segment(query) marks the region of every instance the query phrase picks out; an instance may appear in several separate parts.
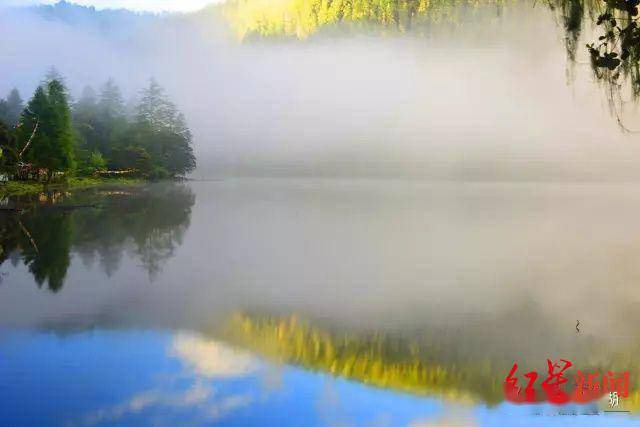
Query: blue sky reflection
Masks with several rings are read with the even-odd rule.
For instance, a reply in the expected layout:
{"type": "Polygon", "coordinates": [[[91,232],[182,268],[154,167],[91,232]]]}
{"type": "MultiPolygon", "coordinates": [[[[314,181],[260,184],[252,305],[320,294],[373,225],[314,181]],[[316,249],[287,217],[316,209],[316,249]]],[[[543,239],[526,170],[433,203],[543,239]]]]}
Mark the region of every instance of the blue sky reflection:
{"type": "MultiPolygon", "coordinates": [[[[331,426],[502,426],[507,415],[511,425],[562,425],[579,420],[580,425],[608,425],[613,420],[607,416],[533,416],[534,407],[503,405],[494,408],[453,406],[439,400],[420,398],[368,387],[364,385],[296,368],[273,365],[219,342],[184,333],[96,331],[69,335],[45,333],[4,333],[0,338],[0,425],[21,426],[183,425],[268,426],[331,426]]],[[[634,418],[616,416],[616,425],[638,424],[634,418]]],[[[542,408],[545,414],[552,412],[551,408],[542,408]]]]}

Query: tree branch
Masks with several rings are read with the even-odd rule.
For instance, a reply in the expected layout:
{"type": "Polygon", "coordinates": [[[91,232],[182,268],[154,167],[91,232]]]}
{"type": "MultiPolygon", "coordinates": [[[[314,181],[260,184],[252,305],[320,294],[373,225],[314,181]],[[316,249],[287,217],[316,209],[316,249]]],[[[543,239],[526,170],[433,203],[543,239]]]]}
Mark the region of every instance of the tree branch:
{"type": "Polygon", "coordinates": [[[32,133],[29,139],[19,154],[19,159],[21,159],[23,155],[30,145],[32,141],[35,136],[39,126],[39,118],[38,118],[35,125],[32,133]]]}

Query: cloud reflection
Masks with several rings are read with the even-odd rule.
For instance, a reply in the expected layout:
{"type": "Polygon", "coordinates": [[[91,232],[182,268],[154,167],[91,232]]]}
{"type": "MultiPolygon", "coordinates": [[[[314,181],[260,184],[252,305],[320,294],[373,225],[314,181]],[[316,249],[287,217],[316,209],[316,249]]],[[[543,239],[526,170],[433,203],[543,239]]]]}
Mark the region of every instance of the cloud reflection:
{"type": "Polygon", "coordinates": [[[200,381],[198,381],[185,391],[172,394],[167,394],[159,390],[150,390],[135,395],[125,402],[106,409],[102,409],[88,415],[85,420],[85,425],[94,425],[106,422],[113,422],[119,420],[128,415],[137,414],[153,407],[161,407],[182,408],[191,407],[204,404],[213,396],[213,389],[200,381]]]}
{"type": "Polygon", "coordinates": [[[216,341],[206,339],[197,335],[186,333],[178,333],[173,339],[171,354],[181,359],[183,363],[193,370],[197,374],[206,378],[221,377],[232,377],[243,376],[254,372],[257,368],[257,361],[247,353],[240,351],[216,341]]]}
{"type": "MultiPolygon", "coordinates": [[[[214,421],[226,416],[232,412],[251,404],[255,398],[249,393],[224,392],[216,387],[214,383],[248,375],[257,369],[257,363],[250,355],[215,341],[191,333],[177,333],[169,344],[169,355],[178,358],[182,365],[188,368],[187,378],[191,383],[186,389],[175,391],[176,382],[170,381],[171,384],[160,384],[153,388],[135,394],[124,402],[92,412],[85,417],[80,424],[90,426],[108,423],[124,424],[129,417],[153,411],[187,410],[198,419],[202,421],[214,421]]],[[[181,376],[180,381],[185,379],[181,376]]]]}

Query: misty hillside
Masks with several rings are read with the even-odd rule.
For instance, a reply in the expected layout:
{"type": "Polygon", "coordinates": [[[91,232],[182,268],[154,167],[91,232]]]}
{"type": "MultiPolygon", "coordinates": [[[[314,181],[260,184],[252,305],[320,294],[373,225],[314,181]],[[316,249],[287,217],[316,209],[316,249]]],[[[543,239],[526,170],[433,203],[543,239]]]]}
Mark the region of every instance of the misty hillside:
{"type": "Polygon", "coordinates": [[[110,39],[124,41],[135,41],[140,32],[156,31],[158,25],[174,25],[180,22],[195,25],[205,19],[209,24],[220,21],[220,7],[215,5],[210,6],[200,11],[186,14],[170,13],[163,13],[159,14],[147,12],[137,12],[126,9],[97,9],[91,6],[83,6],[64,1],[49,5],[38,5],[25,8],[13,8],[14,12],[28,12],[49,22],[69,25],[91,33],[98,33],[110,39]]]}
{"type": "Polygon", "coordinates": [[[63,22],[70,25],[82,26],[92,29],[106,32],[111,31],[118,31],[124,28],[135,26],[143,22],[152,22],[158,19],[156,15],[148,13],[138,13],[123,9],[109,9],[97,10],[93,7],[83,6],[70,3],[61,0],[60,2],[52,5],[41,5],[29,7],[31,11],[47,20],[63,22]]]}

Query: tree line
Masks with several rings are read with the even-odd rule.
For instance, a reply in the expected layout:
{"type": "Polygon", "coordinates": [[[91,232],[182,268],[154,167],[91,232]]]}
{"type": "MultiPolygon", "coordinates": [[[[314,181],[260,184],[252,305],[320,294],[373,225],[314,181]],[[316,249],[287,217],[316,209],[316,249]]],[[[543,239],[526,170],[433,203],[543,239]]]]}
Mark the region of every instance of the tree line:
{"type": "Polygon", "coordinates": [[[234,313],[221,331],[222,337],[228,342],[266,358],[298,366],[317,372],[323,372],[375,386],[423,396],[434,396],[457,402],[482,402],[492,405],[500,403],[504,398],[502,384],[496,380],[502,373],[495,365],[486,363],[482,366],[465,356],[456,354],[450,358],[444,357],[441,350],[434,351],[443,340],[436,336],[433,342],[423,342],[428,338],[405,336],[384,332],[364,333],[341,328],[340,332],[320,327],[299,316],[273,316],[260,314],[234,313]]]}
{"type": "Polygon", "coordinates": [[[222,5],[223,12],[240,38],[257,38],[265,36],[292,36],[304,39],[322,29],[333,28],[354,28],[361,30],[369,26],[387,31],[405,32],[417,29],[425,30],[434,24],[441,23],[449,25],[461,20],[469,13],[473,14],[479,6],[486,5],[500,8],[504,0],[320,0],[286,0],[278,2],[266,2],[258,0],[229,0],[222,5]]]}
{"type": "Polygon", "coordinates": [[[9,203],[18,206],[30,206],[29,210],[18,213],[5,213],[0,216],[0,266],[7,262],[15,266],[22,263],[32,275],[36,284],[53,292],[60,292],[63,288],[72,257],[77,255],[87,268],[93,268],[95,264],[109,276],[117,271],[126,255],[147,271],[150,279],[154,280],[182,242],[184,234],[189,227],[192,208],[196,197],[188,187],[178,183],[141,189],[137,188],[108,190],[95,188],[71,193],[63,191],[9,197],[9,203]],[[103,209],[65,209],[60,207],[92,203],[100,204],[103,209]]]}
{"type": "Polygon", "coordinates": [[[53,68],[25,105],[18,90],[14,88],[5,99],[0,99],[0,172],[5,179],[20,180],[36,179],[47,181],[76,174],[81,176],[125,174],[150,179],[174,178],[184,176],[195,169],[196,162],[192,147],[192,136],[184,116],[155,80],[151,79],[149,86],[140,91],[137,103],[127,109],[120,88],[111,78],[97,91],[87,86],[76,103],[71,100],[64,78],[53,68]]]}

